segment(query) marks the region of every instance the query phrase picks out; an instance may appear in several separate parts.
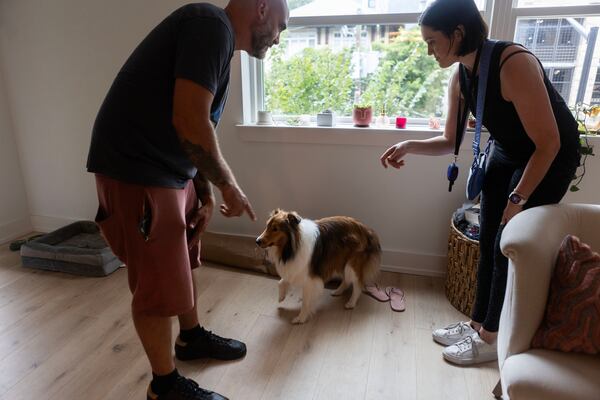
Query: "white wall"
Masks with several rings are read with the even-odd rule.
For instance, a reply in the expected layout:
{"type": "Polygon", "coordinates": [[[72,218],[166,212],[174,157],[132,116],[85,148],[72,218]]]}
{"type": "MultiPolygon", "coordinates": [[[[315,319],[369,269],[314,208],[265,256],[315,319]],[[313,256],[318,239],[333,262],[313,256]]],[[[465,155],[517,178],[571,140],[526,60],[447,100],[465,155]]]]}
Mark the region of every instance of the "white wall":
{"type": "MultiPolygon", "coordinates": [[[[59,0],[48,2],[28,0],[2,0],[0,4],[0,58],[5,70],[7,96],[10,103],[34,228],[42,230],[53,229],[71,220],[93,218],[97,205],[93,177],[84,171],[92,124],[99,107],[116,73],[128,55],[149,30],[173,9],[186,1],[138,0],[121,1],[59,0]]],[[[341,145],[317,143],[266,143],[243,139],[244,132],[235,126],[242,120],[239,57],[235,58],[228,106],[220,127],[219,135],[223,151],[261,219],[259,223],[253,224],[246,218],[228,220],[216,215],[210,227],[213,231],[250,235],[258,234],[269,211],[276,207],[298,210],[302,215],[313,218],[337,214],[354,216],[370,225],[379,232],[385,252],[384,264],[429,274],[443,272],[451,212],[462,203],[466,166],[462,168],[461,182],[452,194],[448,194],[444,174],[449,157],[433,158],[410,157],[402,172],[381,169],[377,158],[387,145],[408,136],[407,132],[383,135],[372,132],[359,133],[360,142],[370,142],[371,136],[377,145],[341,145]]],[[[591,159],[589,174],[582,191],[567,200],[600,203],[600,190],[592,185],[600,173],[600,160],[591,159]]],[[[469,156],[467,150],[462,160],[467,161],[469,156]]],[[[296,136],[303,131],[289,131],[296,136]]]]}
{"type": "Polygon", "coordinates": [[[32,231],[31,226],[27,201],[21,168],[19,164],[19,157],[15,141],[11,115],[6,95],[2,69],[0,64],[0,189],[0,244],[32,231]]]}

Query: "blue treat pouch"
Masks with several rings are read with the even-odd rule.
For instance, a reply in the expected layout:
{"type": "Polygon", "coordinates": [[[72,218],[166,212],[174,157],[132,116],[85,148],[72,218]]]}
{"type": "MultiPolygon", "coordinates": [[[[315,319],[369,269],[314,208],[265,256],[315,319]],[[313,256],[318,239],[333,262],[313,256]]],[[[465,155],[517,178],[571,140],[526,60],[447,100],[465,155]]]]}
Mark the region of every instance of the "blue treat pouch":
{"type": "Polygon", "coordinates": [[[459,169],[458,171],[458,166],[453,162],[448,166],[447,173],[447,178],[449,182],[449,186],[448,191],[451,192],[455,181],[457,180],[459,169]]]}
{"type": "Polygon", "coordinates": [[[466,192],[466,197],[470,200],[474,200],[481,192],[483,185],[484,180],[486,163],[488,155],[488,151],[486,148],[486,152],[480,153],[478,157],[474,159],[474,161],[470,169],[469,174],[467,181],[466,192]]]}

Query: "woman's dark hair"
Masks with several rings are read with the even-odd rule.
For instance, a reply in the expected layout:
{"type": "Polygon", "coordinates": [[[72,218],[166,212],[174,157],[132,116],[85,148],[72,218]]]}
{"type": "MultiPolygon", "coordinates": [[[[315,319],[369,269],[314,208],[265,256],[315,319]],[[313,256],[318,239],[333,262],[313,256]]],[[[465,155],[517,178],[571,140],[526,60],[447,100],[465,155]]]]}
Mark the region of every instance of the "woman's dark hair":
{"type": "Polygon", "coordinates": [[[457,54],[459,56],[463,56],[472,52],[478,49],[488,36],[488,27],[473,0],[436,0],[427,7],[420,17],[419,24],[442,32],[449,38],[460,25],[464,26],[464,34],[462,42],[457,54]]]}

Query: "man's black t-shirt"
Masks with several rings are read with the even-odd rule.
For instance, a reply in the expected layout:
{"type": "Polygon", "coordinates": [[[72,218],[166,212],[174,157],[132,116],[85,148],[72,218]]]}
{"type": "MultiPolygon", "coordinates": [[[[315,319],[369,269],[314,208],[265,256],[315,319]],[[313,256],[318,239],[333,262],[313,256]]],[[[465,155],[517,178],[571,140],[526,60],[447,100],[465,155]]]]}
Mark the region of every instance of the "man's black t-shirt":
{"type": "Polygon", "coordinates": [[[115,179],[140,185],[181,188],[198,172],[183,150],[172,122],[174,89],[176,77],[190,80],[204,87],[215,96],[211,109],[211,119],[215,127],[222,114],[228,91],[230,72],[230,63],[235,47],[234,31],[224,10],[209,4],[190,4],[175,11],[156,27],[135,50],[119,72],[100,110],[94,125],[87,166],[89,172],[102,174],[115,179]]]}

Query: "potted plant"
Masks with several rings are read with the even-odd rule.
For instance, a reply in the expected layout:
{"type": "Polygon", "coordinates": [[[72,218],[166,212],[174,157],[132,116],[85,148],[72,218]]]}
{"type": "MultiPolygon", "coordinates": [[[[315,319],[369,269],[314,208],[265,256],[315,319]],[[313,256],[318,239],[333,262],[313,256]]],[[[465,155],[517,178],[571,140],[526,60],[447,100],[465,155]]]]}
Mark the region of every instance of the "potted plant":
{"type": "Polygon", "coordinates": [[[317,114],[317,126],[327,127],[331,127],[335,126],[335,116],[333,112],[331,110],[327,109],[327,110],[317,114]]]}
{"type": "Polygon", "coordinates": [[[581,172],[572,179],[576,182],[569,188],[572,193],[580,190],[579,186],[583,179],[586,173],[586,162],[588,156],[594,156],[593,147],[589,142],[588,137],[597,135],[600,128],[600,105],[589,105],[581,103],[577,103],[574,110],[575,117],[578,123],[578,128],[580,135],[580,142],[582,159],[580,164],[581,172]]]}
{"type": "Polygon", "coordinates": [[[372,121],[372,108],[370,104],[359,104],[354,104],[353,113],[353,118],[354,126],[359,127],[368,127],[372,121]]]}

